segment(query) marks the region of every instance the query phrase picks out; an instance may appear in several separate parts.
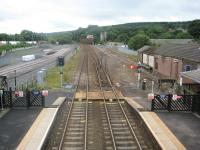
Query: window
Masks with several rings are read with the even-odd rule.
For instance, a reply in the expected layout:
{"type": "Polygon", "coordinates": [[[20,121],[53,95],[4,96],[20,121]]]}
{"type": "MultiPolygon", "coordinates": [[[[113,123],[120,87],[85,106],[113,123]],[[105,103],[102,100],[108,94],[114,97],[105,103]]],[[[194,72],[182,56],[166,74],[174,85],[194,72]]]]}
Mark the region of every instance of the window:
{"type": "Polygon", "coordinates": [[[185,71],[190,71],[191,69],[191,65],[185,65],[184,69],[185,67],[185,71]]]}

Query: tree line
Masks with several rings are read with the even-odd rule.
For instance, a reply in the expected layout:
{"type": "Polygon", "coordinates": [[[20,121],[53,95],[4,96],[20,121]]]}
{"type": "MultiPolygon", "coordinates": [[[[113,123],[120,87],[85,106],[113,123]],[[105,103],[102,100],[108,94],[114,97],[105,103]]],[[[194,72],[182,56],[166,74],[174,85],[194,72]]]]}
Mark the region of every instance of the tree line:
{"type": "Polygon", "coordinates": [[[117,42],[121,42],[125,44],[128,44],[130,48],[136,49],[136,50],[145,44],[150,44],[149,39],[189,39],[193,38],[198,40],[200,37],[200,20],[193,20],[195,21],[177,22],[154,22],[134,23],[130,23],[117,25],[105,26],[90,25],[86,28],[78,28],[77,30],[71,31],[52,33],[45,34],[43,33],[35,33],[27,30],[23,30],[20,34],[10,35],[4,34],[0,34],[0,41],[4,40],[7,41],[11,40],[26,41],[38,41],[42,40],[52,42],[50,43],[68,44],[73,42],[80,42],[80,38],[81,39],[85,38],[88,34],[94,35],[94,43],[96,44],[100,43],[100,32],[107,32],[107,41],[117,42]]]}
{"type": "Polygon", "coordinates": [[[47,40],[46,34],[42,33],[38,33],[27,30],[23,30],[20,34],[11,34],[1,33],[0,36],[0,41],[22,41],[20,42],[27,41],[38,41],[47,40]]]}

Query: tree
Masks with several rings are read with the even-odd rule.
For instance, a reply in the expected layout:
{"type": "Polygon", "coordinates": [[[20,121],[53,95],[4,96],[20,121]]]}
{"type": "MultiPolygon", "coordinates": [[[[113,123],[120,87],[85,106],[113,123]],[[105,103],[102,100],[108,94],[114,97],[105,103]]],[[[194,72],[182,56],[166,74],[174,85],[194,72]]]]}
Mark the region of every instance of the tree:
{"type": "Polygon", "coordinates": [[[21,36],[24,41],[32,41],[33,37],[33,32],[32,31],[24,30],[21,32],[21,36]]]}
{"type": "Polygon", "coordinates": [[[188,27],[188,32],[196,39],[200,39],[200,20],[195,20],[191,22],[188,27]]]}
{"type": "Polygon", "coordinates": [[[0,41],[9,41],[9,35],[7,34],[2,33],[1,35],[0,33],[0,41]]]}
{"type": "Polygon", "coordinates": [[[174,39],[175,37],[173,32],[165,32],[167,33],[163,33],[161,36],[162,39],[174,39]]]}
{"type": "Polygon", "coordinates": [[[138,34],[136,35],[131,38],[130,39],[128,43],[129,48],[137,50],[138,49],[145,45],[147,45],[151,44],[150,41],[150,39],[147,35],[143,34],[138,34]]]}
{"type": "Polygon", "coordinates": [[[119,42],[123,42],[125,44],[129,43],[128,42],[129,37],[128,36],[126,33],[121,33],[123,34],[118,35],[117,40],[119,42]]]}
{"type": "Polygon", "coordinates": [[[176,37],[178,39],[188,39],[192,38],[190,34],[187,32],[181,32],[177,34],[176,37]]]}
{"type": "Polygon", "coordinates": [[[55,44],[53,43],[59,42],[59,44],[70,44],[72,41],[72,34],[66,33],[61,33],[63,34],[60,33],[56,33],[58,34],[50,35],[48,38],[48,39],[51,43],[55,44]]]}

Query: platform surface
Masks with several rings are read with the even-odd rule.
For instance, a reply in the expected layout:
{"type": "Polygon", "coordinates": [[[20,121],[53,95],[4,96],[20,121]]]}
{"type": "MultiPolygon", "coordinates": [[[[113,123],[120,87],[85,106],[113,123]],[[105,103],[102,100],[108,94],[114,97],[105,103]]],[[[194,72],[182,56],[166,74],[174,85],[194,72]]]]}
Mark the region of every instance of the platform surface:
{"type": "MultiPolygon", "coordinates": [[[[163,150],[185,150],[186,148],[184,146],[176,137],[170,130],[157,115],[156,113],[148,111],[138,111],[139,114],[144,121],[147,126],[159,144],[163,150]]],[[[133,107],[134,109],[138,110],[144,108],[132,99],[130,98],[125,98],[125,99],[129,105],[133,107]]]]}
{"type": "Polygon", "coordinates": [[[52,105],[58,106],[59,107],[52,108],[44,108],[40,113],[37,118],[34,122],[33,124],[24,137],[19,145],[18,144],[17,150],[39,150],[41,149],[46,138],[49,132],[55,118],[58,111],[60,105],[62,104],[65,99],[64,97],[61,97],[57,99],[52,105]]]}

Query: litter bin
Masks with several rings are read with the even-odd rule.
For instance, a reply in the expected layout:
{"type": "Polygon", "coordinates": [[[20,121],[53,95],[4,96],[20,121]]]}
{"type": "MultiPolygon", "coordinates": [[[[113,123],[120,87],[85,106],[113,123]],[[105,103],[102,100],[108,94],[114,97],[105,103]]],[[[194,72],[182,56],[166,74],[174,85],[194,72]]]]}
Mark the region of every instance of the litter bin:
{"type": "Polygon", "coordinates": [[[142,90],[146,90],[146,79],[144,79],[142,83],[142,90]]]}

